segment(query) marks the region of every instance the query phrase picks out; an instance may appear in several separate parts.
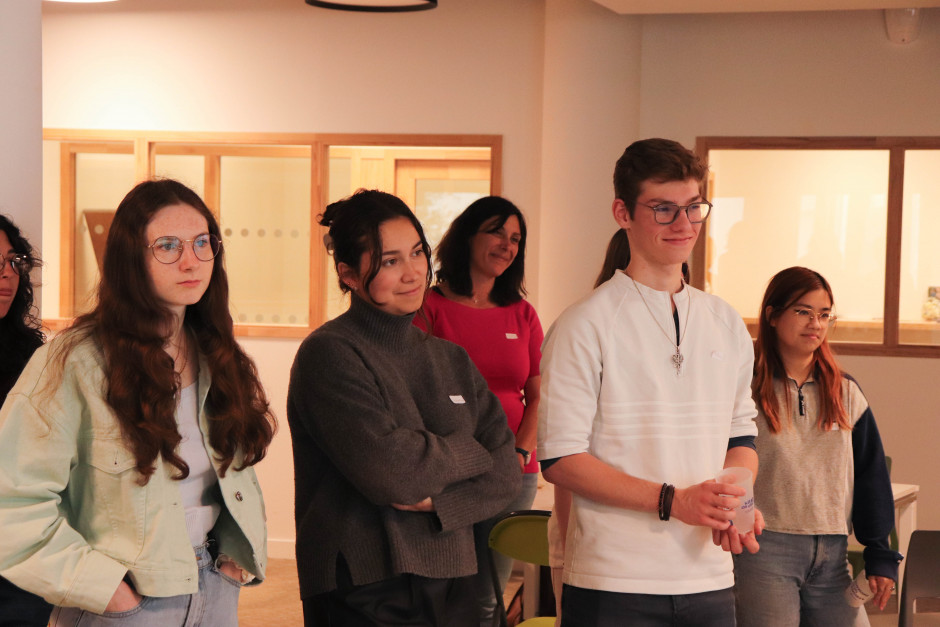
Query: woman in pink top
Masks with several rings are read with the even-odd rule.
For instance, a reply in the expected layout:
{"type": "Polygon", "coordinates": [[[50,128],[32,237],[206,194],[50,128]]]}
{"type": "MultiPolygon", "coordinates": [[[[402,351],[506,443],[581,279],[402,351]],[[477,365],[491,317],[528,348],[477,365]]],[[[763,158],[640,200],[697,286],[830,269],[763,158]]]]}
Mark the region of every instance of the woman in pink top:
{"type": "MultiPolygon", "coordinates": [[[[539,365],[543,332],[535,309],[525,300],[524,269],[526,226],[522,213],[513,203],[501,197],[491,196],[476,200],[452,223],[437,248],[437,285],[428,293],[422,316],[415,316],[415,324],[442,338],[462,346],[485,378],[492,392],[499,398],[515,437],[520,472],[524,473],[521,494],[507,507],[506,512],[531,508],[537,488],[538,467],[535,457],[539,384],[539,365]]],[[[481,625],[491,624],[495,604],[489,574],[489,553],[487,538],[491,526],[490,522],[477,524],[478,585],[481,607],[481,625]]],[[[512,566],[511,559],[498,562],[501,582],[504,587],[512,566]]]]}

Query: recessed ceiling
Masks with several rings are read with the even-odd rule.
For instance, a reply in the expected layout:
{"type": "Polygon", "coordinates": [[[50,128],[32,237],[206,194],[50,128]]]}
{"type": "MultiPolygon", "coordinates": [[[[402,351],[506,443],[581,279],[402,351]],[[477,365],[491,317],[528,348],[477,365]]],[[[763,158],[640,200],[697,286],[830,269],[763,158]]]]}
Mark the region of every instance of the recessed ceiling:
{"type": "Polygon", "coordinates": [[[666,14],[689,13],[741,13],[786,11],[855,10],[867,10],[893,8],[939,7],[940,0],[593,0],[598,4],[620,14],[666,14]]]}

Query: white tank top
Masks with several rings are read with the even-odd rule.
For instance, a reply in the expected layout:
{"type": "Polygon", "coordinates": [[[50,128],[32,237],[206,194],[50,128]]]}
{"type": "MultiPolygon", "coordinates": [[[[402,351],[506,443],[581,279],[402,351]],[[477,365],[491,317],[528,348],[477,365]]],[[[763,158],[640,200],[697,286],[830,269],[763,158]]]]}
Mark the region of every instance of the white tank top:
{"type": "Polygon", "coordinates": [[[208,533],[213,528],[221,510],[217,494],[218,478],[210,460],[198,422],[198,408],[197,385],[196,381],[181,391],[176,416],[179,432],[182,437],[178,453],[190,468],[189,477],[178,482],[186,517],[186,525],[192,547],[200,546],[206,543],[208,533]]]}

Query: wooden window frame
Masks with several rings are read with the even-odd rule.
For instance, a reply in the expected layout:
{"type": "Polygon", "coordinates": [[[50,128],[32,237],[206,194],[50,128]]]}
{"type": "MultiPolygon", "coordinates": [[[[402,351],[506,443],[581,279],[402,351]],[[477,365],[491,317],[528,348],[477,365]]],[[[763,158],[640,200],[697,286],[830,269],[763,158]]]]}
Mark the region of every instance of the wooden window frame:
{"type": "MultiPolygon", "coordinates": [[[[940,346],[901,344],[899,314],[902,240],[904,167],[905,151],[915,149],[940,150],[940,137],[786,137],[704,136],[696,139],[695,153],[706,161],[711,150],[870,150],[889,151],[888,175],[883,332],[882,344],[832,341],[831,346],[840,354],[870,356],[894,356],[932,358],[940,357],[940,346]]],[[[691,285],[704,290],[706,271],[706,238],[703,233],[699,238],[693,251],[691,269],[691,285]]],[[[756,337],[756,322],[746,319],[751,335],[756,337]]],[[[709,196],[706,182],[705,197],[709,196]]]]}
{"type": "Polygon", "coordinates": [[[60,189],[60,312],[66,315],[42,321],[53,331],[64,329],[71,322],[74,311],[75,225],[75,155],[79,152],[117,152],[128,155],[127,144],[132,145],[135,159],[135,181],[151,179],[155,171],[156,154],[190,154],[207,156],[205,174],[205,202],[218,216],[221,156],[243,155],[248,156],[289,156],[298,146],[308,150],[311,163],[310,207],[311,223],[310,249],[309,322],[306,326],[253,325],[235,324],[235,335],[242,337],[302,338],[326,321],[325,283],[328,257],[322,244],[324,229],[318,225],[315,218],[322,213],[328,201],[329,151],[332,146],[441,147],[459,149],[473,147],[490,148],[491,176],[490,194],[501,194],[502,135],[461,134],[247,133],[61,129],[51,128],[43,130],[43,140],[62,142],[59,163],[60,189]]]}

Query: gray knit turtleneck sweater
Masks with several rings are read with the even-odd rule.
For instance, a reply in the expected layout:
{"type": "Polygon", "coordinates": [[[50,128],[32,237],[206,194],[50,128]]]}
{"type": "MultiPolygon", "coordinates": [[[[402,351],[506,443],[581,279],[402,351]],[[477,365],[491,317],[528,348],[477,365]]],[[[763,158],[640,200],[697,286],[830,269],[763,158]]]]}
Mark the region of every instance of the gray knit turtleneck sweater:
{"type": "Polygon", "coordinates": [[[462,577],[476,572],[472,524],[498,514],[518,492],[521,482],[512,436],[500,404],[462,347],[428,335],[411,324],[413,316],[392,316],[353,296],[350,311],[316,329],[301,345],[291,371],[287,412],[294,454],[296,549],[302,598],[334,589],[337,557],[340,553],[348,563],[354,584],[363,585],[407,573],[436,578],[462,577]],[[431,496],[435,513],[404,512],[391,507],[392,503],[413,504],[431,496]]]}

